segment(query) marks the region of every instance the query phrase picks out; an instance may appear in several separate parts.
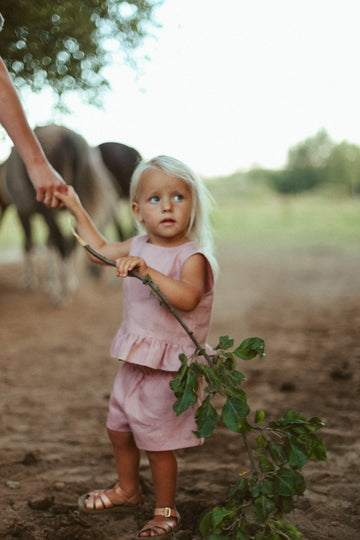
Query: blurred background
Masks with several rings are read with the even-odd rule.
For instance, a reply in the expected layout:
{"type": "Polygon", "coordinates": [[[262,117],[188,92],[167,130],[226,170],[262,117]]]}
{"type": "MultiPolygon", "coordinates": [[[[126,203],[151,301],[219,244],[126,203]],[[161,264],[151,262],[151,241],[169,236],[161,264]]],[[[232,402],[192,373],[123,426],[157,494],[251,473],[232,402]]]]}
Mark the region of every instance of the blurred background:
{"type": "MultiPolygon", "coordinates": [[[[218,205],[213,216],[218,242],[235,237],[239,243],[266,245],[269,239],[285,244],[340,245],[345,248],[359,244],[360,144],[360,115],[359,111],[360,77],[357,67],[360,36],[357,27],[357,0],[309,0],[224,0],[170,0],[156,1],[80,0],[74,4],[43,2],[39,5],[18,0],[2,0],[1,9],[5,19],[4,29],[0,36],[0,53],[13,77],[31,125],[62,124],[82,135],[91,146],[107,141],[116,141],[134,147],[146,158],[162,153],[173,155],[185,161],[205,180],[218,205]]],[[[22,235],[13,210],[9,208],[0,227],[0,249],[21,246],[22,235]]],[[[2,129],[0,135],[0,161],[6,160],[12,144],[2,129]]],[[[35,238],[41,243],[43,236],[41,219],[34,216],[35,238]]]]}

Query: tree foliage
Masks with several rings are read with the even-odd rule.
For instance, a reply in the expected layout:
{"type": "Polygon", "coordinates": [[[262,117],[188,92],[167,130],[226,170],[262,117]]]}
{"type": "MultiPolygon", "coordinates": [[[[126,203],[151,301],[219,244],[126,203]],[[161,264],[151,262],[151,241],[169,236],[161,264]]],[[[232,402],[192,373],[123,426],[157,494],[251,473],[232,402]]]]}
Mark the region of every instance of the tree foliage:
{"type": "Polygon", "coordinates": [[[325,130],[320,130],[317,134],[302,141],[289,149],[286,167],[280,171],[274,171],[272,175],[272,183],[276,190],[281,193],[295,193],[315,188],[322,184],[326,179],[329,158],[333,149],[334,144],[325,130]]]}
{"type": "Polygon", "coordinates": [[[154,11],[160,2],[156,0],[54,0],[50,2],[43,0],[32,2],[28,0],[2,0],[0,10],[5,19],[4,29],[0,34],[0,53],[18,88],[26,86],[39,93],[48,84],[59,96],[59,101],[69,91],[82,90],[87,101],[96,104],[100,102],[96,99],[109,84],[101,71],[110,61],[109,40],[117,44],[127,61],[131,61],[131,54],[149,33],[154,17],[154,11]]]}
{"type": "Polygon", "coordinates": [[[335,146],[329,158],[328,167],[328,182],[335,186],[341,186],[344,192],[352,195],[360,192],[360,147],[352,143],[344,141],[335,146]]]}
{"type": "Polygon", "coordinates": [[[287,168],[291,170],[298,170],[311,168],[316,169],[326,168],[329,157],[334,146],[333,142],[325,130],[323,129],[311,137],[309,137],[289,149],[288,153],[287,168]]]}
{"type": "Polygon", "coordinates": [[[268,175],[272,186],[280,193],[285,194],[298,193],[303,191],[316,189],[322,186],[330,186],[340,192],[347,194],[360,193],[360,148],[354,144],[344,141],[338,144],[334,143],[325,130],[320,130],[317,134],[302,141],[289,149],[287,162],[284,170],[272,171],[268,175]]]}

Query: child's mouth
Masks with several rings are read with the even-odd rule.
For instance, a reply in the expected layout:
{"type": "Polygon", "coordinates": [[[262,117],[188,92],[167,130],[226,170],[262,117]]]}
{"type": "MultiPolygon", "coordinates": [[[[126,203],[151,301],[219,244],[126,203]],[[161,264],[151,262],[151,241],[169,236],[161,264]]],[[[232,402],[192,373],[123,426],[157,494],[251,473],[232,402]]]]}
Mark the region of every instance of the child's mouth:
{"type": "Polygon", "coordinates": [[[160,222],[163,224],[171,224],[175,223],[175,220],[170,218],[167,218],[163,220],[160,222]]]}

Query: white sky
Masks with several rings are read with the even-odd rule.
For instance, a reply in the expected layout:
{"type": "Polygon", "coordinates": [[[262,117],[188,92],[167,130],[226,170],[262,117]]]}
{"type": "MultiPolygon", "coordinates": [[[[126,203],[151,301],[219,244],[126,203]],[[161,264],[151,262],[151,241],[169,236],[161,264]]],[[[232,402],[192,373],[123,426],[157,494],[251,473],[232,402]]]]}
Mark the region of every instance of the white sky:
{"type": "MultiPolygon", "coordinates": [[[[324,127],[337,143],[344,139],[360,145],[360,72],[359,68],[360,36],[359,28],[360,2],[355,0],[166,0],[156,15],[163,27],[155,31],[158,40],[148,39],[142,51],[150,59],[141,64],[137,73],[120,63],[106,70],[113,89],[105,96],[103,112],[77,102],[73,115],[55,119],[80,133],[92,144],[113,140],[134,146],[147,158],[164,152],[182,159],[199,173],[206,176],[229,173],[256,165],[273,168],[284,166],[288,148],[324,127]]],[[[31,125],[47,123],[54,119],[46,96],[36,97],[26,96],[23,100],[31,125]]],[[[7,144],[0,140],[0,155],[7,144]]]]}

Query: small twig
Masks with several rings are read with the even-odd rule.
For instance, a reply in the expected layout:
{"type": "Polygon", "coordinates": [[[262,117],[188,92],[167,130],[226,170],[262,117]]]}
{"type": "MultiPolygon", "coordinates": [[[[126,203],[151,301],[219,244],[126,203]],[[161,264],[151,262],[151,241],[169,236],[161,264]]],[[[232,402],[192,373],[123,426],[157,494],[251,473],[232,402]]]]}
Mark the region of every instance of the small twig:
{"type": "MultiPolygon", "coordinates": [[[[143,276],[133,269],[128,272],[129,276],[139,279],[143,284],[148,285],[159,298],[163,304],[165,304],[168,309],[186,332],[195,345],[197,354],[205,357],[210,366],[214,365],[211,358],[200,344],[189,327],[186,324],[161,291],[158,286],[154,283],[149,275],[143,276]]],[[[116,267],[115,261],[105,257],[90,246],[87,242],[83,240],[70,224],[71,229],[73,234],[82,247],[84,247],[91,255],[108,265],[116,267]]]]}

